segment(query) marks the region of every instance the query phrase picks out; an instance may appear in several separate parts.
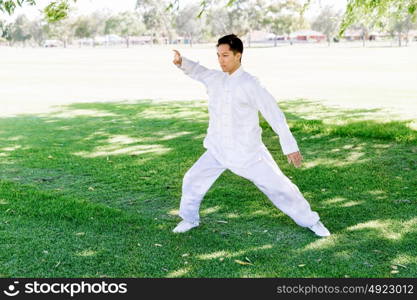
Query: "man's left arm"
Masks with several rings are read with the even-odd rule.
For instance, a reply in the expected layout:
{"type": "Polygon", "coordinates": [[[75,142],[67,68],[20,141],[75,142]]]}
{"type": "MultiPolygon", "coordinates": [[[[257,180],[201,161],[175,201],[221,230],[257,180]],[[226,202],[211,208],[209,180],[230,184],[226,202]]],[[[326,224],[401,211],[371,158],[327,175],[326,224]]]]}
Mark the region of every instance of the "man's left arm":
{"type": "Polygon", "coordinates": [[[279,137],[279,141],[284,155],[287,156],[289,163],[293,162],[296,167],[300,166],[302,158],[298,145],[289,128],[284,114],[279,107],[274,97],[270,94],[268,90],[257,81],[256,82],[253,87],[253,95],[256,106],[274,131],[279,137]]]}

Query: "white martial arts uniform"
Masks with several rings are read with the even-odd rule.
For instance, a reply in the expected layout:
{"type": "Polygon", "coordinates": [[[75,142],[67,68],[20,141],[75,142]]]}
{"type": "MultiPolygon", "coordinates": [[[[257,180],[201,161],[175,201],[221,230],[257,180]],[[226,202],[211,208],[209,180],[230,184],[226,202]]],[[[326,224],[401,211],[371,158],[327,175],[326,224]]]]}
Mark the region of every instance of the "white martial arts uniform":
{"type": "Polygon", "coordinates": [[[182,56],[182,63],[179,67],[190,77],[203,83],[209,96],[208,106],[209,112],[209,124],[206,136],[204,140],[204,146],[207,150],[187,172],[183,180],[182,193],[179,216],[191,223],[199,223],[199,208],[205,194],[221,173],[227,169],[253,182],[272,202],[278,208],[293,219],[299,226],[309,227],[320,221],[317,213],[312,211],[309,204],[297,188],[282,172],[262,141],[258,114],[259,110],[278,136],[284,155],[299,151],[297,143],[289,129],[285,117],[273,97],[265,88],[261,86],[257,79],[243,70],[242,65],[230,75],[226,72],[208,69],[182,56]]]}

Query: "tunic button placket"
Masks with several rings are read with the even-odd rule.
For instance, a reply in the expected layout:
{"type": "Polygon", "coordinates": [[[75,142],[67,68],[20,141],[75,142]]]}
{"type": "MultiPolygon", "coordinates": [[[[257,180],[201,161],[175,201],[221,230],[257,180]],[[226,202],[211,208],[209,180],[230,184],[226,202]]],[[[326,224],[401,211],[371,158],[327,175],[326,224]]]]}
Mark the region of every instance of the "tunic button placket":
{"type": "Polygon", "coordinates": [[[223,137],[224,145],[227,150],[231,152],[233,149],[232,123],[231,112],[232,114],[231,103],[231,99],[230,82],[227,78],[225,83],[224,90],[224,95],[223,116],[223,129],[222,133],[223,137]]]}

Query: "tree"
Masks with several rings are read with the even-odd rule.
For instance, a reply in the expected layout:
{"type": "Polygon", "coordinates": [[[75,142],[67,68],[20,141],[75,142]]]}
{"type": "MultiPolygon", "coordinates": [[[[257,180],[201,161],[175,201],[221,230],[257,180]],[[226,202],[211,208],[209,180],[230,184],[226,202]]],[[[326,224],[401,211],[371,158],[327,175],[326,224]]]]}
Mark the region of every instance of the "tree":
{"type": "Polygon", "coordinates": [[[227,27],[229,31],[234,33],[238,36],[242,36],[249,32],[249,24],[248,19],[247,10],[241,8],[240,2],[236,2],[236,5],[233,6],[228,9],[227,18],[227,22],[228,26],[227,27]]]}
{"type": "Polygon", "coordinates": [[[175,34],[174,26],[175,20],[175,16],[173,10],[169,8],[168,4],[164,1],[152,0],[137,0],[136,4],[136,8],[139,13],[143,18],[143,21],[146,27],[147,32],[153,36],[157,40],[161,37],[167,38],[170,44],[171,43],[175,34]]]}
{"type": "Polygon", "coordinates": [[[210,8],[207,12],[206,14],[207,22],[209,29],[210,35],[213,37],[217,37],[225,34],[227,31],[228,22],[227,11],[223,9],[215,8],[210,8]]]}
{"type": "Polygon", "coordinates": [[[249,36],[248,42],[248,46],[251,47],[251,41],[250,37],[253,30],[261,30],[266,28],[267,27],[265,23],[265,17],[267,9],[266,2],[263,0],[251,0],[253,1],[249,2],[247,8],[246,6],[247,14],[247,20],[249,27],[248,38],[249,36]]]}
{"type": "Polygon", "coordinates": [[[21,7],[25,4],[31,5],[35,5],[37,1],[33,0],[0,0],[0,11],[8,13],[9,15],[13,14],[17,6],[21,7]]]}
{"type": "Polygon", "coordinates": [[[57,39],[61,41],[62,41],[63,44],[65,48],[66,48],[68,44],[74,36],[74,26],[73,21],[67,18],[68,19],[62,19],[53,23],[48,23],[44,26],[44,30],[48,37],[53,39],[57,39]]]}
{"type": "Polygon", "coordinates": [[[339,35],[343,35],[344,31],[353,24],[358,23],[361,19],[365,18],[373,20],[377,26],[383,28],[385,24],[384,21],[389,15],[393,16],[396,15],[400,18],[404,19],[404,14],[409,15],[411,21],[415,21],[417,17],[417,0],[350,0],[347,4],[346,11],[343,17],[339,32],[339,35]]]}
{"type": "MultiPolygon", "coordinates": [[[[207,11],[207,23],[212,36],[219,36],[231,33],[241,36],[248,34],[249,38],[251,30],[260,30],[266,26],[263,22],[265,7],[265,2],[262,0],[243,0],[227,6],[210,7],[207,11]]],[[[250,48],[250,40],[248,40],[249,46],[250,48]]]]}
{"type": "Polygon", "coordinates": [[[30,39],[31,35],[29,29],[29,22],[28,18],[24,15],[19,15],[11,26],[10,31],[10,35],[12,43],[18,42],[22,43],[26,46],[26,41],[30,39]]]}
{"type": "Polygon", "coordinates": [[[74,33],[75,37],[80,38],[90,38],[95,36],[104,34],[106,22],[109,18],[109,15],[104,15],[99,12],[93,12],[92,14],[79,16],[74,20],[72,25],[74,28],[74,33]]]}
{"type": "Polygon", "coordinates": [[[11,42],[11,23],[6,23],[5,21],[1,20],[0,21],[0,37],[5,40],[10,44],[11,42]]]}
{"type": "Polygon", "coordinates": [[[270,21],[270,29],[272,33],[274,33],[275,37],[274,42],[274,46],[277,46],[277,36],[280,35],[284,35],[288,37],[295,29],[296,25],[296,19],[294,16],[288,15],[283,15],[278,17],[274,18],[270,21]]]}
{"type": "Polygon", "coordinates": [[[105,34],[117,34],[125,38],[126,46],[129,47],[129,41],[130,36],[140,35],[144,33],[146,29],[145,25],[141,20],[140,16],[137,12],[131,13],[133,12],[122,12],[115,16],[113,16],[106,20],[105,24],[105,28],[104,30],[105,34]]]}
{"type": "Polygon", "coordinates": [[[93,35],[102,35],[104,34],[106,22],[109,17],[109,14],[107,13],[102,13],[97,11],[95,12],[94,12],[88,16],[90,24],[90,25],[93,29],[93,35]]]}
{"type": "MultiPolygon", "coordinates": [[[[277,35],[285,35],[289,36],[292,31],[304,28],[307,28],[306,20],[304,18],[305,3],[300,2],[295,0],[286,0],[268,6],[266,15],[264,19],[265,25],[266,23],[273,34],[277,35]]],[[[276,47],[276,38],[274,44],[276,47]]]]}
{"type": "Polygon", "coordinates": [[[345,30],[353,25],[361,25],[364,44],[365,46],[365,40],[366,32],[372,28],[376,28],[384,30],[388,30],[392,33],[397,32],[398,36],[399,46],[401,45],[402,36],[408,33],[409,27],[417,18],[417,0],[349,0],[339,31],[339,36],[343,35],[345,30]]]}
{"type": "Polygon", "coordinates": [[[401,47],[403,38],[405,38],[406,42],[406,45],[408,45],[408,34],[409,30],[416,26],[415,25],[412,21],[412,16],[409,14],[403,11],[402,13],[392,15],[388,17],[387,25],[386,27],[388,31],[393,36],[397,35],[398,41],[398,46],[401,47]]]}
{"type": "Polygon", "coordinates": [[[201,37],[203,32],[204,22],[203,18],[194,18],[200,9],[198,5],[190,5],[181,10],[180,10],[175,20],[176,28],[178,34],[188,38],[191,46],[192,46],[193,40],[201,37]]]}
{"type": "Polygon", "coordinates": [[[328,42],[329,46],[331,41],[336,35],[341,19],[341,14],[339,13],[334,12],[331,6],[327,6],[323,8],[323,9],[313,22],[312,25],[312,29],[319,31],[325,34],[328,42]]]}
{"type": "MultiPolygon", "coordinates": [[[[44,10],[45,19],[51,23],[56,22],[63,19],[67,17],[70,9],[70,3],[78,1],[76,0],[56,0],[50,3],[44,10]]],[[[36,0],[0,0],[0,11],[8,13],[9,15],[13,14],[17,7],[21,7],[26,4],[29,5],[36,5],[36,0]]]]}
{"type": "Polygon", "coordinates": [[[88,16],[80,16],[73,22],[75,23],[71,24],[73,28],[74,36],[81,39],[94,37],[94,34],[95,28],[92,26],[90,17],[88,16]]]}
{"type": "Polygon", "coordinates": [[[32,40],[39,46],[43,46],[42,45],[45,40],[45,36],[44,27],[45,24],[44,21],[40,19],[36,19],[29,22],[28,26],[28,30],[32,40]]]}

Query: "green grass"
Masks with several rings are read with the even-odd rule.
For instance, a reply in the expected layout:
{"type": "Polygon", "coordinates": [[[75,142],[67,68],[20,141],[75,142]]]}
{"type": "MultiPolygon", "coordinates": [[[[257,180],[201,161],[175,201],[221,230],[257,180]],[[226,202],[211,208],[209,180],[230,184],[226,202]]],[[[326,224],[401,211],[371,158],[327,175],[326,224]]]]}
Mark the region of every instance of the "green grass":
{"type": "Polygon", "coordinates": [[[207,125],[207,110],[204,102],[155,102],[145,100],[134,103],[87,103],[64,106],[61,112],[5,118],[0,119],[0,277],[413,277],[417,277],[417,218],[416,214],[417,134],[406,121],[385,120],[374,110],[337,110],[303,100],[281,103],[304,157],[304,165],[299,170],[289,166],[281,152],[276,136],[266,123],[262,121],[264,141],[283,171],[294,181],[334,235],[325,239],[316,238],[309,230],[300,227],[273,206],[269,200],[250,182],[227,171],[217,181],[207,194],[201,208],[202,225],[185,234],[175,235],[170,232],[179,220],[177,213],[181,192],[182,177],[204,151],[202,143],[207,125]],[[247,265],[238,264],[235,260],[246,261],[247,265]]]}

